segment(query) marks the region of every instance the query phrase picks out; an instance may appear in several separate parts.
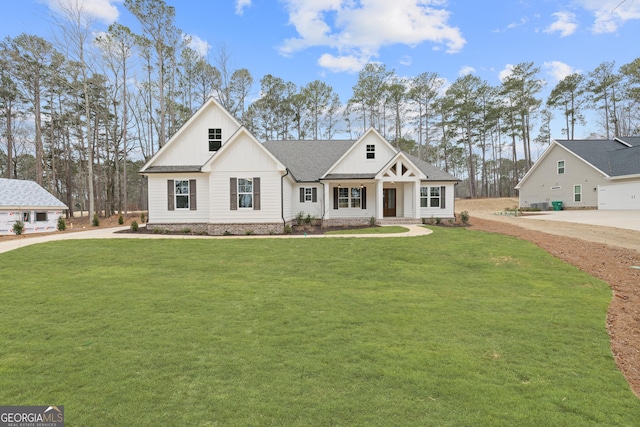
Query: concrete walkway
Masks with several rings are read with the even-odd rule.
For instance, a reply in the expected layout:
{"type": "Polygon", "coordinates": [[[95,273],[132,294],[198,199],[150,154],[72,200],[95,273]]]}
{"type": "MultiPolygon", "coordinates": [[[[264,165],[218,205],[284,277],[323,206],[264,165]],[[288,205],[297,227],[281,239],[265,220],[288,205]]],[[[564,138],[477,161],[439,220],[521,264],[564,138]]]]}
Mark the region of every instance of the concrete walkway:
{"type": "Polygon", "coordinates": [[[84,231],[64,232],[55,233],[41,236],[31,235],[25,236],[21,238],[4,241],[0,238],[0,253],[11,251],[22,247],[40,243],[63,240],[84,239],[122,238],[167,239],[248,239],[271,238],[370,238],[405,237],[421,236],[431,234],[432,231],[419,225],[404,225],[394,224],[407,228],[408,232],[400,233],[376,234],[333,234],[311,235],[263,235],[219,236],[173,235],[168,234],[132,233],[117,233],[118,231],[127,230],[130,226],[126,226],[111,228],[104,228],[84,231]]]}

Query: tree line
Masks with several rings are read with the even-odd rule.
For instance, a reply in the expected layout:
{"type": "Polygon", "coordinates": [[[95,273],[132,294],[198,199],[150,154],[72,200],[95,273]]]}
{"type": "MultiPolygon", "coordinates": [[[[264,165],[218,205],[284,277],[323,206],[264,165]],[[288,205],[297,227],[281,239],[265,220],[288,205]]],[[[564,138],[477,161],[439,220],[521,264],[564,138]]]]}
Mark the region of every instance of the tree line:
{"type": "Polygon", "coordinates": [[[50,40],[26,33],[0,41],[0,177],[34,179],[70,206],[70,216],[77,210],[110,214],[146,208],[146,184],[137,171],[173,135],[209,96],[213,97],[261,140],[356,138],[372,126],[396,146],[463,179],[458,196],[513,196],[513,187],[533,164],[532,143],[548,144],[551,139],[550,123],[556,114],[564,121],[563,137],[574,140],[576,125],[585,126],[588,113],[598,118],[599,135],[609,138],[639,134],[640,58],[617,69],[614,62],[605,62],[586,74],[571,74],[558,83],[544,101],[541,95],[545,82],[540,77],[540,68],[530,62],[517,64],[497,87],[469,73],[450,83],[436,72],[426,72],[414,77],[401,77],[381,63],[367,63],[360,72],[351,97],[343,104],[332,86],[317,79],[301,87],[269,74],[260,79],[257,99],[250,102],[256,82],[248,69],[233,67],[230,49],[222,43],[216,48],[211,61],[189,47],[190,39],[175,25],[175,9],[161,0],[124,0],[124,5],[137,19],[141,30],[137,33],[117,22],[95,38],[93,17],[77,2],[61,3],[52,17],[56,32],[50,40]]]}

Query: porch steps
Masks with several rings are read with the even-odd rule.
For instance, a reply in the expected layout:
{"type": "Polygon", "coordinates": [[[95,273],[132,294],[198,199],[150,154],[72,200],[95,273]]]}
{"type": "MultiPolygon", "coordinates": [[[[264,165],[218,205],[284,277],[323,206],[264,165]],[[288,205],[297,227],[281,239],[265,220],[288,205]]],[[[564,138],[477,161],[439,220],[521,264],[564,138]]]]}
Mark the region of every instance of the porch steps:
{"type": "Polygon", "coordinates": [[[421,224],[423,220],[414,218],[402,218],[400,217],[394,218],[387,217],[376,221],[378,225],[404,225],[421,224]]]}

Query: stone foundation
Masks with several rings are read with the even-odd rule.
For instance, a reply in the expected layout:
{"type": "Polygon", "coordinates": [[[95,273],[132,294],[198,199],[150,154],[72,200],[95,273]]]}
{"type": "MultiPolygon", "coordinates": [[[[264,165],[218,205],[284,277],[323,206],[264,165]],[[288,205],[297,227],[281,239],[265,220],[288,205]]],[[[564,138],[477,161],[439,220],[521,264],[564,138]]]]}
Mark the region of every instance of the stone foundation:
{"type": "Polygon", "coordinates": [[[370,225],[370,217],[362,218],[363,217],[358,218],[354,217],[355,218],[340,218],[324,219],[322,222],[322,226],[326,227],[341,226],[366,226],[370,225]]]}
{"type": "Polygon", "coordinates": [[[189,223],[147,223],[147,229],[159,234],[170,233],[176,233],[208,235],[249,235],[254,234],[258,235],[281,234],[285,231],[282,223],[227,224],[189,223]]]}

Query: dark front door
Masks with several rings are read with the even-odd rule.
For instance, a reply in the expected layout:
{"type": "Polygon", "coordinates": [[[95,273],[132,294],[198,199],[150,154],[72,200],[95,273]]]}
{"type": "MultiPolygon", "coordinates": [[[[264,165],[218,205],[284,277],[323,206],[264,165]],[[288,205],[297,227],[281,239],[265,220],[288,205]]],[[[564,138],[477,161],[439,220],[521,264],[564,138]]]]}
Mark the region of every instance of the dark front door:
{"type": "Polygon", "coordinates": [[[396,217],[396,188],[384,188],[383,191],[383,217],[396,217]]]}

